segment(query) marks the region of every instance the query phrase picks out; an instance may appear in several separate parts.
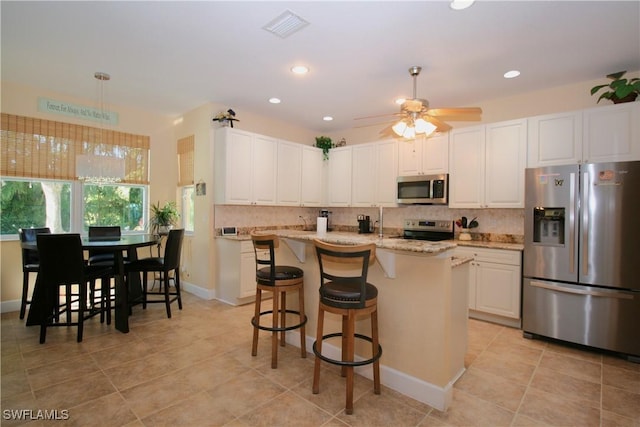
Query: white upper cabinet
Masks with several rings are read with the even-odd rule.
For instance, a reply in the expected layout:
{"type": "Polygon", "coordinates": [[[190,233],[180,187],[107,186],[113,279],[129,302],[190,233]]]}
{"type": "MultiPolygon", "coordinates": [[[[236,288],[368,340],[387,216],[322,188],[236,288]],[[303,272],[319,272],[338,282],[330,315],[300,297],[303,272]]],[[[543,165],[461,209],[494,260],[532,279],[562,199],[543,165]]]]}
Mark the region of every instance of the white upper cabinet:
{"type": "Polygon", "coordinates": [[[466,128],[455,129],[450,132],[449,150],[450,156],[449,164],[450,168],[449,187],[449,206],[459,208],[479,208],[484,206],[485,144],[485,126],[475,126],[466,128]]]}
{"type": "Polygon", "coordinates": [[[319,206],[323,205],[324,197],[324,186],[326,170],[322,150],[318,148],[309,146],[302,146],[302,162],[301,195],[301,206],[319,206]]]}
{"type": "Polygon", "coordinates": [[[640,160],[640,101],[589,109],[583,111],[583,162],[590,162],[629,161],[640,160]]]}
{"type": "Polygon", "coordinates": [[[451,131],[450,142],[450,155],[449,206],[455,208],[520,208],[524,206],[524,174],[526,154],[526,120],[515,120],[511,121],[495,123],[484,126],[477,126],[451,131]]]}
{"type": "Polygon", "coordinates": [[[352,147],[352,206],[362,207],[383,206],[396,206],[396,183],[398,159],[398,145],[394,139],[375,143],[356,145],[352,147]]]}
{"type": "Polygon", "coordinates": [[[276,192],[278,205],[295,206],[300,205],[301,193],[302,163],[302,145],[284,141],[278,141],[277,146],[277,185],[276,192]]]}
{"type": "Polygon", "coordinates": [[[222,128],[215,131],[215,202],[222,204],[249,204],[274,205],[276,201],[276,165],[277,143],[275,139],[231,128],[222,128]]]}
{"type": "Polygon", "coordinates": [[[528,146],[527,167],[535,167],[578,163],[582,158],[582,113],[578,111],[532,117],[528,119],[528,146]]]}
{"type": "Polygon", "coordinates": [[[419,138],[409,141],[399,141],[399,150],[398,175],[402,176],[406,176],[426,174],[441,174],[448,173],[449,169],[449,133],[445,133],[427,138],[419,138]]]}
{"type": "Polygon", "coordinates": [[[352,173],[352,147],[340,147],[329,150],[327,185],[328,201],[329,206],[344,207],[351,206],[352,173]]]}
{"type": "Polygon", "coordinates": [[[640,145],[634,142],[640,138],[640,103],[632,102],[623,104],[604,106],[583,110],[564,113],[533,117],[529,119],[528,156],[527,167],[532,167],[593,162],[640,160],[640,145]]]}
{"type": "Polygon", "coordinates": [[[485,192],[485,206],[496,208],[519,208],[524,207],[524,173],[526,165],[527,133],[527,120],[515,120],[486,125],[485,192]]]}

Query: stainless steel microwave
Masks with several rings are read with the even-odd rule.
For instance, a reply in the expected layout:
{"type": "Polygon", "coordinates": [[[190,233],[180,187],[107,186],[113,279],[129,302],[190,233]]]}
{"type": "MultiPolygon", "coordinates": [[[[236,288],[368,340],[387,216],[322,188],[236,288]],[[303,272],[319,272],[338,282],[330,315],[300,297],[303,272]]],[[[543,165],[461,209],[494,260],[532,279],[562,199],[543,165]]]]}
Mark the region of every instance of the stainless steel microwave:
{"type": "Polygon", "coordinates": [[[436,175],[399,176],[397,179],[397,203],[404,204],[440,204],[444,205],[448,204],[448,174],[439,174],[436,175]]]}

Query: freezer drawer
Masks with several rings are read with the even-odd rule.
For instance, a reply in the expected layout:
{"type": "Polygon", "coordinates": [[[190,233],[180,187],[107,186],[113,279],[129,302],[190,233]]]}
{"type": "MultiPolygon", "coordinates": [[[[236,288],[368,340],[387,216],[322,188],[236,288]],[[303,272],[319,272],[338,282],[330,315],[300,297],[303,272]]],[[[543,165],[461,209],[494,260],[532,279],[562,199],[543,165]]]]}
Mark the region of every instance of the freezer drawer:
{"type": "Polygon", "coordinates": [[[525,332],[636,356],[640,356],[640,292],[623,291],[523,278],[523,331],[525,332]]]}

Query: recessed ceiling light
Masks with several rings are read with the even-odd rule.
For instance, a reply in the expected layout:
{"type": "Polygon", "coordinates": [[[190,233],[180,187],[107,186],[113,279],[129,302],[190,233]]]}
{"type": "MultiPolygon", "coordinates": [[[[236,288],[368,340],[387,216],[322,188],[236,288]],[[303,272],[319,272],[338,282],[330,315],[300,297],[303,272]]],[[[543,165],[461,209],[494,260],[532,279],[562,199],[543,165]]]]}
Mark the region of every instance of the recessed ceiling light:
{"type": "Polygon", "coordinates": [[[298,65],[291,68],[291,71],[296,74],[305,74],[309,72],[309,68],[305,66],[301,65],[298,65]]]}
{"type": "Polygon", "coordinates": [[[454,10],[462,10],[468,8],[473,4],[475,0],[452,0],[450,4],[450,8],[454,10]]]}
{"type": "Polygon", "coordinates": [[[324,116],[323,119],[325,121],[332,121],[333,119],[333,117],[331,116],[324,116]]]}
{"type": "Polygon", "coordinates": [[[504,78],[510,79],[513,78],[517,77],[520,75],[520,71],[516,70],[513,70],[509,71],[504,74],[504,78]]]}
{"type": "Polygon", "coordinates": [[[407,100],[404,98],[397,98],[394,102],[399,105],[401,105],[407,100]]]}
{"type": "Polygon", "coordinates": [[[273,104],[277,104],[281,103],[281,100],[278,98],[273,97],[269,99],[269,102],[273,104]]]}

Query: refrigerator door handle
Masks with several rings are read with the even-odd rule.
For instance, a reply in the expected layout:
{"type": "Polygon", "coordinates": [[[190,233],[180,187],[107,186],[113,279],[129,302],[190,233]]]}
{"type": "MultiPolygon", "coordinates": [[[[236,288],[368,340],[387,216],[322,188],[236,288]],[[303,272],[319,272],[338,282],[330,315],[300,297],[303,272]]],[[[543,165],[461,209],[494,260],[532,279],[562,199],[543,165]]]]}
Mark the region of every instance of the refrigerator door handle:
{"type": "Polygon", "coordinates": [[[603,297],[634,300],[634,295],[632,294],[616,291],[607,291],[603,290],[599,291],[593,290],[569,288],[556,284],[545,283],[537,281],[530,281],[531,286],[554,291],[562,292],[570,294],[586,295],[588,296],[603,297]]]}
{"type": "Polygon", "coordinates": [[[576,262],[575,257],[575,209],[576,189],[577,185],[576,180],[576,174],[571,172],[570,177],[570,192],[569,215],[569,255],[570,273],[575,273],[575,266],[576,262]]]}
{"type": "Polygon", "coordinates": [[[582,196],[581,206],[582,214],[582,257],[583,275],[587,276],[589,273],[589,267],[588,263],[589,257],[589,241],[588,239],[589,235],[588,231],[589,227],[589,212],[588,205],[590,186],[589,173],[585,172],[583,175],[582,196]]]}

